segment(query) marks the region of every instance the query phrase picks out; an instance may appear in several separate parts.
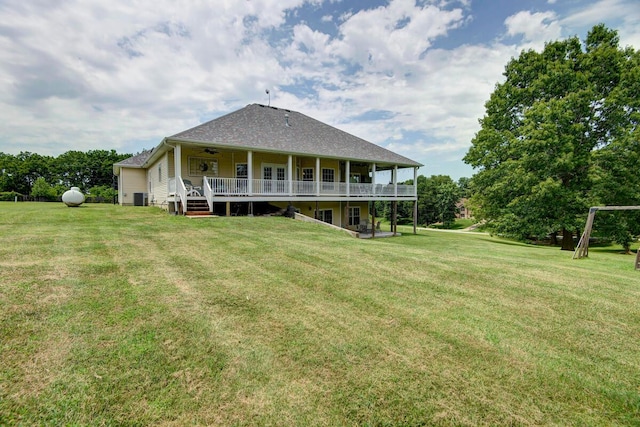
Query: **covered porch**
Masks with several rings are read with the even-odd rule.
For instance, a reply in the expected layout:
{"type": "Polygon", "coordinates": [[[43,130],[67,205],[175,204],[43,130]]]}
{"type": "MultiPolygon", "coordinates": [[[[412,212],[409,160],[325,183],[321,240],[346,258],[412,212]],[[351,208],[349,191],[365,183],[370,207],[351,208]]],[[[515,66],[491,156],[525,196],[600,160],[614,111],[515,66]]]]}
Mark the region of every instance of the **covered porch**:
{"type": "Polygon", "coordinates": [[[178,195],[185,200],[190,197],[220,198],[262,196],[271,197],[289,197],[293,198],[309,196],[314,197],[348,198],[352,197],[381,198],[414,197],[416,189],[414,185],[394,184],[327,182],[319,183],[303,181],[271,180],[256,179],[252,180],[240,178],[217,178],[204,176],[201,182],[190,180],[184,180],[180,177],[169,179],[168,191],[170,195],[178,195]]]}
{"type": "MultiPolygon", "coordinates": [[[[167,206],[169,211],[187,215],[256,215],[273,214],[273,210],[265,212],[265,206],[281,210],[289,205],[298,206],[305,214],[362,234],[362,238],[391,236],[398,233],[361,226],[359,218],[371,220],[369,204],[378,201],[390,201],[396,206],[399,201],[417,201],[417,168],[401,165],[304,156],[282,153],[270,153],[221,149],[204,150],[200,146],[174,146],[167,153],[165,159],[166,187],[156,186],[159,191],[166,191],[167,206]]],[[[153,170],[149,177],[155,178],[153,170]]],[[[158,177],[161,171],[158,165],[158,177]]]]}

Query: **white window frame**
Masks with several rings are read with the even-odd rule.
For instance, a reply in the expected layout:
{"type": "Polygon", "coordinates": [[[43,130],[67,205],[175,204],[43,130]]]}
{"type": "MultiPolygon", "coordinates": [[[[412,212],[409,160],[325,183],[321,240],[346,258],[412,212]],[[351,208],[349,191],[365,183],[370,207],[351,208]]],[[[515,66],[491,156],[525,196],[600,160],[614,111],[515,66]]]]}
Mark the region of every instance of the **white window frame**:
{"type": "Polygon", "coordinates": [[[277,177],[278,172],[276,171],[280,168],[284,168],[284,179],[286,182],[287,174],[287,165],[285,164],[266,163],[262,163],[261,168],[261,179],[266,179],[264,176],[264,168],[267,167],[271,167],[272,171],[272,176],[270,180],[277,181],[278,181],[277,177]]]}
{"type": "Polygon", "coordinates": [[[188,168],[189,176],[205,176],[218,177],[218,159],[207,158],[203,157],[188,157],[188,168]]]}
{"type": "Polygon", "coordinates": [[[302,168],[302,181],[308,182],[312,182],[314,181],[315,169],[312,167],[306,167],[302,168]]]}
{"type": "Polygon", "coordinates": [[[277,194],[284,194],[286,190],[287,172],[287,164],[263,163],[261,165],[261,178],[263,181],[263,186],[264,190],[268,193],[277,194]],[[271,168],[271,178],[265,178],[265,168],[271,168]],[[283,173],[282,177],[285,179],[279,180],[278,177],[278,169],[283,169],[283,173]]]}
{"type": "Polygon", "coordinates": [[[349,209],[349,214],[348,225],[351,226],[359,226],[362,218],[361,215],[361,210],[360,206],[350,206],[349,209]],[[357,222],[353,220],[357,217],[357,222]],[[357,216],[356,213],[356,209],[357,211],[357,216]]]}
{"type": "Polygon", "coordinates": [[[322,168],[321,171],[322,186],[322,190],[327,191],[331,191],[335,190],[335,168],[322,168]],[[329,181],[325,180],[325,172],[329,172],[330,170],[332,177],[332,181],[329,181]]]}
{"type": "Polygon", "coordinates": [[[235,176],[236,178],[247,179],[248,177],[248,163],[246,162],[237,162],[235,165],[235,176]],[[243,176],[239,175],[238,172],[238,167],[244,165],[246,172],[247,173],[243,176]]]}

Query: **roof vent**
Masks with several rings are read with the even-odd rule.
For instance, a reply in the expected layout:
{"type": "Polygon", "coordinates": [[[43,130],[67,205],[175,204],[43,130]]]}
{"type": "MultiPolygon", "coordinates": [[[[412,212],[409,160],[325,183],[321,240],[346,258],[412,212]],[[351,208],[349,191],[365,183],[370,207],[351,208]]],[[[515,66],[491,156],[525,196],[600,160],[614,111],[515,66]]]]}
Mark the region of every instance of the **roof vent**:
{"type": "Polygon", "coordinates": [[[289,122],[289,114],[285,114],[285,123],[287,127],[290,127],[291,126],[289,122]]]}

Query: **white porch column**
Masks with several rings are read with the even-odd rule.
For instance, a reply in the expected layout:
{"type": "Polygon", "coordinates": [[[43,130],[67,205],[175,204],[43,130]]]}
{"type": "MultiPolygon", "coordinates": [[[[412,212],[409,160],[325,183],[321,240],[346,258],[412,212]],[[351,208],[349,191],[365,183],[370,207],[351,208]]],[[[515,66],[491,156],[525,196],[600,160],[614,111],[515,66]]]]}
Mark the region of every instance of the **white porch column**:
{"type": "Polygon", "coordinates": [[[398,183],[397,184],[398,174],[398,169],[397,165],[395,165],[393,170],[393,174],[394,192],[394,197],[398,198],[397,197],[398,195],[397,191],[397,187],[398,183]]]}
{"type": "Polygon", "coordinates": [[[418,168],[416,167],[414,167],[414,177],[413,181],[414,185],[414,198],[415,196],[417,201],[418,190],[417,189],[417,184],[418,168]]]}
{"type": "Polygon", "coordinates": [[[345,172],[346,176],[345,178],[346,188],[346,196],[349,197],[350,195],[350,161],[348,160],[347,159],[346,164],[345,172]]]}
{"type": "Polygon", "coordinates": [[[292,169],[293,169],[292,155],[290,153],[288,156],[287,170],[288,169],[287,175],[288,183],[288,193],[290,197],[293,193],[293,173],[292,169]]]}
{"type": "Polygon", "coordinates": [[[181,148],[181,144],[177,143],[174,148],[174,165],[176,181],[176,186],[177,184],[177,177],[182,177],[181,165],[182,163],[181,148]]]}
{"type": "Polygon", "coordinates": [[[320,158],[318,156],[316,159],[316,171],[315,175],[316,179],[316,196],[320,196],[321,180],[321,179],[320,158]]]}
{"type": "Polygon", "coordinates": [[[247,178],[248,182],[247,189],[249,195],[253,195],[253,167],[252,152],[250,149],[247,153],[247,178]]]}
{"type": "Polygon", "coordinates": [[[372,187],[372,194],[375,195],[376,185],[376,181],[375,177],[376,173],[376,165],[377,164],[373,163],[372,168],[372,175],[371,179],[372,187]]]}

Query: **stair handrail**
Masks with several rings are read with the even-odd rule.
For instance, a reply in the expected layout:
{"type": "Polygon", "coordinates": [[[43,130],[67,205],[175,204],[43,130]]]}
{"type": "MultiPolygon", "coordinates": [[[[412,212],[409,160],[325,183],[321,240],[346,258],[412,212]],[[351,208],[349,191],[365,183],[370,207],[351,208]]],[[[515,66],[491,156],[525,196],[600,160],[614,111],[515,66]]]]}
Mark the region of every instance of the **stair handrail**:
{"type": "Polygon", "coordinates": [[[211,212],[213,212],[213,194],[211,186],[209,180],[205,175],[203,178],[203,194],[206,198],[210,213],[211,212]]]}
{"type": "Polygon", "coordinates": [[[177,183],[176,188],[178,195],[180,203],[181,202],[183,209],[183,213],[186,214],[187,210],[187,190],[185,185],[181,176],[177,176],[177,183]]]}

